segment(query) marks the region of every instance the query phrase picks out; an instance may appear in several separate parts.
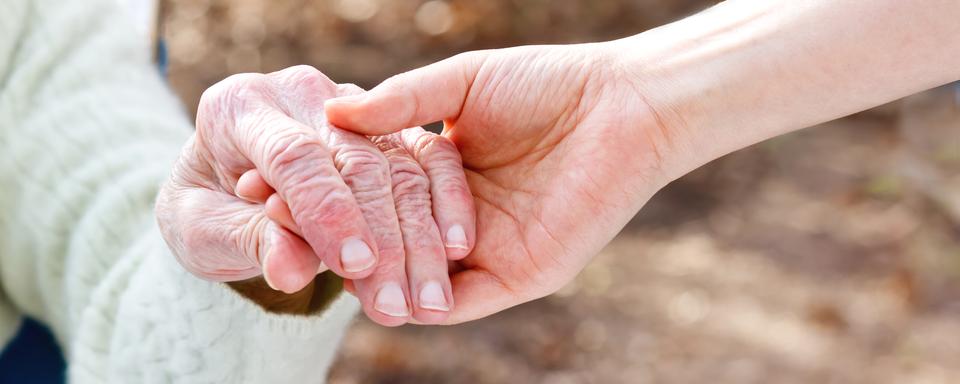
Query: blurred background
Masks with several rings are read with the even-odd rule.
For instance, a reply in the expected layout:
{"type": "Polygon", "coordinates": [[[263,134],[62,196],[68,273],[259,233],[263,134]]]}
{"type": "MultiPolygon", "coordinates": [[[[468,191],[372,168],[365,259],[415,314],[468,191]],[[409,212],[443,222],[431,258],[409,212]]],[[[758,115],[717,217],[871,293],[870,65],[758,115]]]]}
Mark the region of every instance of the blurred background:
{"type": "MultiPolygon", "coordinates": [[[[960,91],[945,87],[737,152],[685,177],[662,191],[574,282],[555,295],[473,323],[450,327],[384,329],[360,318],[347,336],[330,378],[332,383],[900,383],[960,383],[960,91]]],[[[164,37],[170,52],[170,81],[191,113],[203,89],[233,73],[274,71],[294,64],[311,64],[338,81],[371,87],[387,77],[463,51],[526,44],[588,42],[631,35],[706,8],[714,2],[693,0],[285,0],[164,0],[164,37]]]]}

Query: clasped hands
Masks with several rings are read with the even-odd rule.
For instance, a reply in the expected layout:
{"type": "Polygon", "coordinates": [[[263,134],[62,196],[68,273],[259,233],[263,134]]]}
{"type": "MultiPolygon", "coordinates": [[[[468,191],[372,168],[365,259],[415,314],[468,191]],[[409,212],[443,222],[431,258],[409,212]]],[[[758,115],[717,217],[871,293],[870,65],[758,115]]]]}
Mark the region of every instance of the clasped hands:
{"type": "Polygon", "coordinates": [[[350,281],[351,291],[362,301],[369,318],[386,325],[400,325],[412,319],[429,324],[444,322],[454,304],[446,262],[466,257],[475,241],[475,218],[474,205],[457,150],[448,139],[416,127],[386,135],[367,137],[329,125],[322,106],[327,99],[362,92],[357,86],[335,84],[314,68],[299,66],[268,74],[246,74],[233,76],[206,90],[200,102],[195,137],[187,144],[161,196],[158,212],[165,236],[182,266],[202,278],[227,282],[262,276],[272,289],[295,294],[309,284],[317,274],[329,270],[350,281]]]}
{"type": "Polygon", "coordinates": [[[463,54],[390,79],[367,93],[352,85],[337,85],[312,67],[300,66],[269,74],[235,75],[206,90],[200,102],[195,135],[186,145],[158,199],[157,214],[162,233],[180,263],[189,271],[208,280],[231,282],[262,276],[273,289],[290,293],[298,291],[327,269],[347,280],[345,286],[358,297],[368,318],[387,327],[406,323],[449,324],[476,319],[554,292],[572,279],[667,180],[661,172],[661,155],[669,150],[669,139],[635,86],[609,65],[614,49],[594,44],[550,47],[525,47],[463,54]],[[443,136],[414,127],[442,119],[446,123],[443,136]]]}

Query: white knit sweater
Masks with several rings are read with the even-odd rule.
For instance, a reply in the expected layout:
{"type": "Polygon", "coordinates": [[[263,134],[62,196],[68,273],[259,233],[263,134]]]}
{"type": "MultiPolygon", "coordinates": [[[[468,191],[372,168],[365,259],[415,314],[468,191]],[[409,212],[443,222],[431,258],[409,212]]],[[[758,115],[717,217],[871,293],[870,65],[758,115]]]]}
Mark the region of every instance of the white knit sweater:
{"type": "Polygon", "coordinates": [[[346,294],[338,298],[320,315],[301,317],[269,314],[222,284],[202,281],[183,271],[169,253],[155,226],[152,201],[182,144],[190,134],[191,125],[152,65],[147,47],[112,0],[3,0],[0,4],[0,348],[9,341],[23,315],[33,316],[50,326],[69,363],[68,379],[76,383],[200,382],[301,383],[322,382],[342,334],[359,305],[346,294]]]}

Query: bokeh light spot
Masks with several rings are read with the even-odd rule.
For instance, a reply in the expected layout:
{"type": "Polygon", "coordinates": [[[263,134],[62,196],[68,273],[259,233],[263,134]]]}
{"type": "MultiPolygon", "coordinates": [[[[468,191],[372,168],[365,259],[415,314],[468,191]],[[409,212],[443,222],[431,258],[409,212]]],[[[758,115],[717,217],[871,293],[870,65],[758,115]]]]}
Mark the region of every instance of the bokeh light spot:
{"type": "Polygon", "coordinates": [[[443,1],[435,0],[426,2],[419,7],[415,15],[415,22],[417,29],[426,34],[431,35],[440,35],[450,30],[454,23],[455,15],[451,6],[443,1]]]}
{"type": "Polygon", "coordinates": [[[375,0],[337,0],[334,2],[333,11],[337,16],[347,21],[354,22],[362,22],[368,20],[377,14],[380,9],[380,4],[375,0]]]}

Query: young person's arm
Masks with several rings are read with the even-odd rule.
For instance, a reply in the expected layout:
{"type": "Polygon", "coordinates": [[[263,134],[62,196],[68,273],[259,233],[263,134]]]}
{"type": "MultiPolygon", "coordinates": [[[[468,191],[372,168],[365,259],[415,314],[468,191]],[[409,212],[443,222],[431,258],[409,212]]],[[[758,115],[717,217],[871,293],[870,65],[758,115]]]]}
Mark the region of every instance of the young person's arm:
{"type": "Polygon", "coordinates": [[[731,0],[700,14],[630,38],[595,44],[518,47],[466,53],[393,77],[362,96],[329,100],[325,112],[335,125],[366,134],[382,134],[443,119],[447,134],[461,151],[478,208],[478,245],[452,280],[458,306],[450,322],[469,321],[548,294],[563,286],[614,236],[657,190],[668,182],[717,157],[771,137],[839,117],[960,78],[960,3],[948,0],[801,1],[787,0],[755,1],[731,0]]]}
{"type": "Polygon", "coordinates": [[[927,89],[960,79],[960,2],[945,0],[900,1],[896,0],[855,1],[808,0],[802,1],[766,1],[730,0],[695,16],[628,38],[611,43],[622,66],[645,96],[646,100],[660,116],[682,150],[670,166],[670,177],[675,178],[722,155],[778,135],[831,120],[888,102],[927,89]]]}

